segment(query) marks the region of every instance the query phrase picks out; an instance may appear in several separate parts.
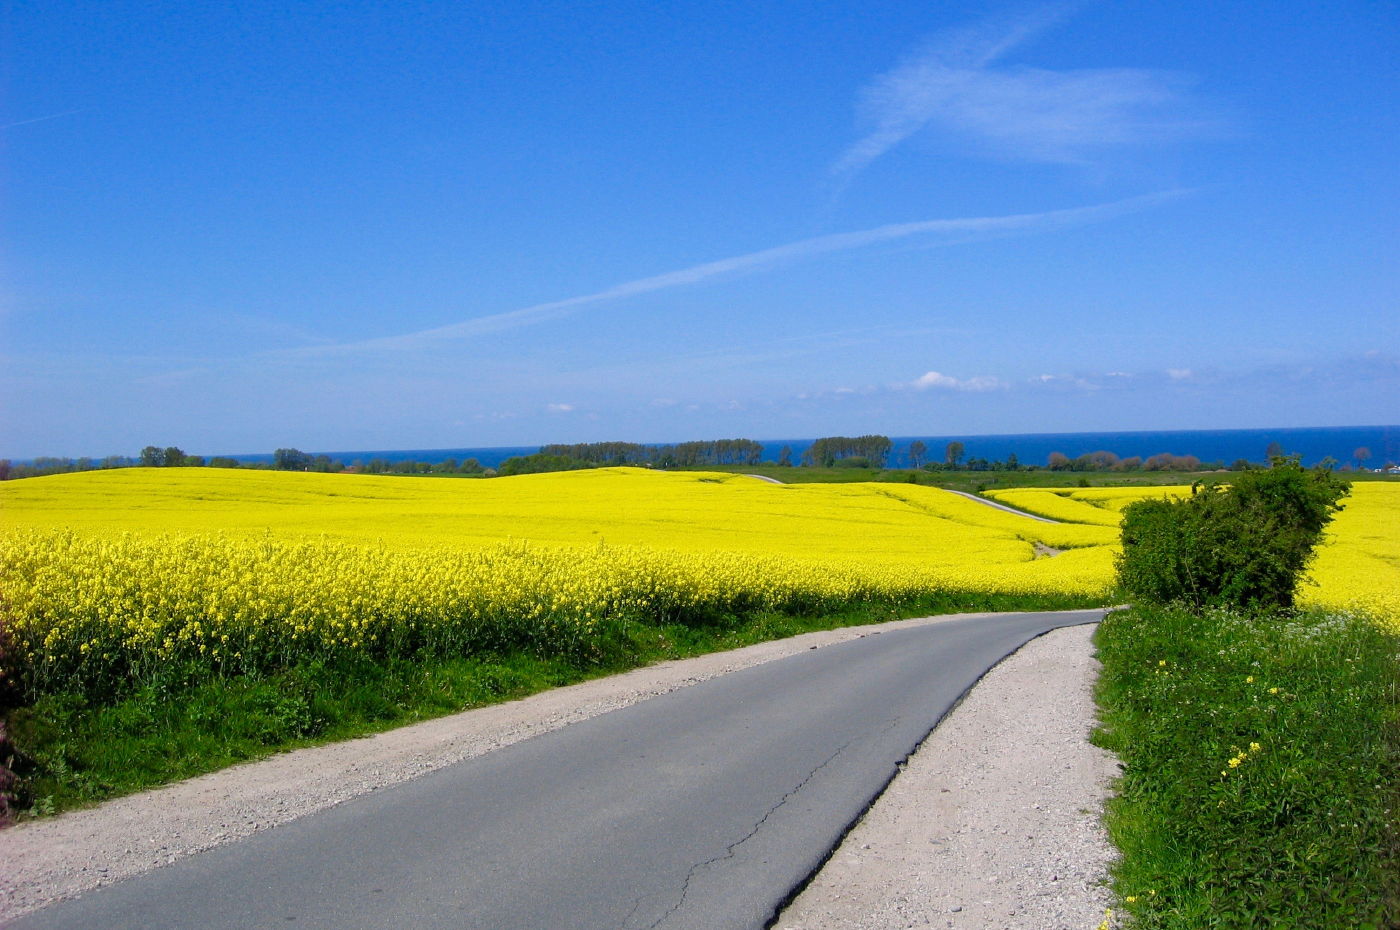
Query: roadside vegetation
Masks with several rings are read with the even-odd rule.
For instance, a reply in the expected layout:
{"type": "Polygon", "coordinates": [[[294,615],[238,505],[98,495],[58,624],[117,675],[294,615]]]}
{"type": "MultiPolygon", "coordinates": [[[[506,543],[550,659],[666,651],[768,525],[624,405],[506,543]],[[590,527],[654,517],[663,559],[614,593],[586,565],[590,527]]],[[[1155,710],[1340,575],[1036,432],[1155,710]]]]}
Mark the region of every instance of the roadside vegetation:
{"type": "Polygon", "coordinates": [[[1347,486],[1326,472],[1302,470],[1295,461],[1277,460],[1269,471],[1252,473],[1229,488],[1205,487],[1173,500],[1148,499],[1126,506],[1118,579],[1135,607],[1109,616],[1096,635],[1102,663],[1099,743],[1117,754],[1123,771],[1106,815],[1110,834],[1122,853],[1113,878],[1129,926],[1147,928],[1400,928],[1400,641],[1391,618],[1348,609],[1295,609],[1306,569],[1347,486]]]}
{"type": "Polygon", "coordinates": [[[1067,609],[1091,605],[1085,597],[947,593],[894,605],[863,603],[811,613],[757,611],[744,615],[715,615],[701,621],[614,624],[597,649],[581,654],[532,649],[482,650],[466,656],[347,656],[331,660],[309,660],[259,673],[210,675],[205,667],[178,666],[102,696],[60,691],[5,713],[14,747],[19,751],[15,783],[9,787],[13,815],[21,819],[57,813],[289,749],[357,737],[666,660],[692,657],[819,630],[967,610],[1067,609]]]}

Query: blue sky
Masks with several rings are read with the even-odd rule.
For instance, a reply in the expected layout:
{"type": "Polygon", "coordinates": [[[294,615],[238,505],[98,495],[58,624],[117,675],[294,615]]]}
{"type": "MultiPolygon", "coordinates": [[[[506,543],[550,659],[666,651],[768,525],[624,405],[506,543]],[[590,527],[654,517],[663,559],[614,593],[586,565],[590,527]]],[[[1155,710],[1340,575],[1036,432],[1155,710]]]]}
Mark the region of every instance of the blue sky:
{"type": "Polygon", "coordinates": [[[101,455],[172,443],[202,454],[299,449],[437,448],[616,439],[646,441],[878,432],[888,435],[1395,424],[1400,382],[1400,6],[1394,3],[549,3],[20,2],[7,5],[3,56],[0,311],[0,456],[101,455]]]}

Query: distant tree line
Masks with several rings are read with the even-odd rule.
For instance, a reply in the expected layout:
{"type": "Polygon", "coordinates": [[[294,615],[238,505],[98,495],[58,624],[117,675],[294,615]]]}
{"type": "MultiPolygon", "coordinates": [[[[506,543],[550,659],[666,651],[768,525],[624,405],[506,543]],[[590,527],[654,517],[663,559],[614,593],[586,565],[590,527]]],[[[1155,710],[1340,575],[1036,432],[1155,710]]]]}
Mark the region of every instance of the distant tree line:
{"type": "Polygon", "coordinates": [[[373,474],[431,475],[491,475],[493,471],[485,468],[474,457],[461,462],[451,457],[439,462],[413,461],[391,461],[378,457],[363,462],[356,460],[347,464],[323,454],[310,454],[294,448],[279,448],[273,453],[271,462],[244,462],[229,456],[202,457],[188,454],[176,446],[162,447],[152,445],[144,448],[134,457],[115,455],[99,459],[85,457],[77,458],[40,457],[24,464],[0,458],[0,481],[56,474],[114,468],[143,467],[151,468],[192,467],[232,468],[333,473],[345,472],[373,474]]]}
{"type": "Polygon", "coordinates": [[[606,442],[571,444],[549,444],[540,449],[539,455],[574,460],[596,466],[640,465],[666,468],[711,465],[755,465],[760,463],[763,450],[762,443],[747,439],[722,439],[702,441],[691,441],[674,444],[646,445],[624,442],[606,442]]]}
{"type": "MultiPolygon", "coordinates": [[[[1054,471],[1200,471],[1203,466],[1199,458],[1192,455],[1181,456],[1168,453],[1160,453],[1144,459],[1138,456],[1122,458],[1112,452],[1102,450],[1085,454],[1072,459],[1060,452],[1052,452],[1047,459],[1047,469],[1054,471]]],[[[1215,462],[1203,467],[1213,470],[1217,470],[1223,467],[1221,463],[1215,462]]]]}
{"type": "Polygon", "coordinates": [[[866,467],[883,468],[892,448],[892,441],[886,436],[873,434],[856,437],[835,436],[817,439],[802,455],[803,465],[826,467],[866,467]]]}
{"type": "MultiPolygon", "coordinates": [[[[855,437],[838,436],[818,438],[794,463],[792,447],[782,446],[776,462],[763,462],[763,444],[750,439],[727,439],[648,445],[625,442],[605,442],[544,445],[537,453],[507,459],[498,469],[484,468],[478,460],[448,458],[438,462],[409,460],[393,461],[380,457],[346,463],[293,448],[278,448],[269,462],[243,462],[228,456],[203,457],[188,454],[178,447],[147,446],[135,457],[112,455],[100,459],[43,457],[19,464],[0,458],[0,481],[62,473],[126,467],[205,467],[400,475],[450,475],[487,477],[617,466],[668,468],[773,464],[831,468],[886,468],[894,446],[889,437],[874,434],[855,437]]],[[[1059,451],[1049,453],[1045,466],[1024,465],[1013,452],[1002,461],[967,456],[964,442],[948,441],[939,460],[921,440],[913,440],[905,451],[911,467],[927,471],[1034,471],[1040,468],[1069,472],[1200,471],[1225,469],[1223,462],[1202,462],[1196,456],[1165,453],[1124,458],[1101,449],[1072,458],[1059,451]]],[[[1241,458],[1227,466],[1232,472],[1265,469],[1270,465],[1241,458]]],[[[1370,448],[1360,447],[1351,455],[1358,469],[1366,469],[1372,457],[1370,448]]],[[[1352,471],[1353,465],[1328,457],[1318,464],[1322,468],[1352,471]]],[[[1271,443],[1265,455],[1270,462],[1282,454],[1278,443],[1271,443]]]]}
{"type": "Polygon", "coordinates": [[[346,470],[367,474],[438,475],[484,475],[487,471],[476,458],[470,458],[462,462],[450,457],[439,462],[417,461],[388,461],[380,456],[361,463],[357,461],[346,467],[346,470]]]}
{"type": "Polygon", "coordinates": [[[648,445],[625,442],[605,442],[544,445],[537,453],[509,458],[500,465],[498,472],[502,476],[603,467],[632,466],[666,468],[729,465],[757,465],[761,463],[763,447],[761,443],[747,439],[721,439],[670,444],[648,445]]]}
{"type": "Polygon", "coordinates": [[[97,459],[82,457],[77,459],[54,457],[38,457],[27,463],[15,463],[5,459],[0,461],[0,481],[55,474],[105,469],[130,467],[137,464],[136,460],[123,456],[113,456],[97,459]]]}

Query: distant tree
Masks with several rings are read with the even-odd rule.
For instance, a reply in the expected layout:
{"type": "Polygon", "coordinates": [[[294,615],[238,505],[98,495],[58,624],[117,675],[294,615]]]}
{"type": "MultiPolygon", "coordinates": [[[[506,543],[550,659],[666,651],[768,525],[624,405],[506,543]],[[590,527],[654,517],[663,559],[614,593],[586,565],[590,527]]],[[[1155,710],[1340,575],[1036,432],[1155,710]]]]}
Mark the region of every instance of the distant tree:
{"type": "Polygon", "coordinates": [[[11,462],[7,459],[0,459],[0,481],[8,480],[11,472],[11,462]]]}
{"type": "Polygon", "coordinates": [[[238,460],[230,457],[215,456],[209,460],[209,467],[220,468],[236,468],[240,466],[238,460]]]}
{"type": "Polygon", "coordinates": [[[1318,463],[1317,467],[1325,471],[1331,471],[1335,469],[1339,463],[1338,460],[1331,456],[1326,456],[1318,463]]]}
{"type": "Polygon", "coordinates": [[[1367,461],[1371,459],[1372,455],[1371,451],[1368,447],[1362,446],[1354,450],[1353,457],[1356,461],[1359,468],[1365,469],[1367,461]]]}
{"type": "Polygon", "coordinates": [[[312,462],[311,456],[294,448],[281,448],[274,451],[273,462],[274,468],[278,470],[293,470],[302,471],[308,469],[312,462]]]}
{"type": "Polygon", "coordinates": [[[1277,440],[1269,443],[1266,449],[1266,461],[1272,462],[1274,459],[1282,457],[1285,454],[1282,446],[1277,440]]]}
{"type": "Polygon", "coordinates": [[[1065,454],[1057,451],[1052,451],[1047,458],[1047,467],[1052,470],[1059,471],[1066,470],[1070,465],[1070,460],[1065,454]]]}
{"type": "Polygon", "coordinates": [[[168,447],[163,450],[163,465],[166,467],[181,467],[185,465],[186,454],[179,447],[168,447]]]}
{"type": "Polygon", "coordinates": [[[165,451],[155,446],[147,446],[142,449],[139,455],[139,463],[141,467],[162,467],[165,463],[165,451]]]}
{"type": "Polygon", "coordinates": [[[910,444],[909,451],[910,460],[912,467],[916,469],[920,467],[927,452],[927,448],[924,442],[920,440],[915,440],[910,444]]]}
{"type": "Polygon", "coordinates": [[[1088,456],[1092,470],[1105,471],[1112,470],[1117,467],[1120,462],[1119,458],[1114,452],[1101,450],[1089,453],[1088,456]]]}
{"type": "Polygon", "coordinates": [[[963,443],[959,441],[952,441],[947,444],[945,451],[945,462],[955,470],[964,456],[965,447],[963,443]]]}
{"type": "Polygon", "coordinates": [[[1144,471],[1196,471],[1200,469],[1200,460],[1196,457],[1191,455],[1179,456],[1169,453],[1159,453],[1148,458],[1143,464],[1144,471]]]}
{"type": "Polygon", "coordinates": [[[1012,471],[1018,471],[1020,467],[1019,459],[1014,452],[1008,455],[1006,461],[1006,469],[1012,471]]]}
{"type": "Polygon", "coordinates": [[[481,474],[484,470],[479,461],[475,458],[469,458],[461,463],[457,471],[462,474],[481,474]]]}
{"type": "Polygon", "coordinates": [[[1241,458],[1235,460],[1230,467],[1230,471],[1249,471],[1254,465],[1247,459],[1241,458]]]}
{"type": "Polygon", "coordinates": [[[792,466],[792,448],[788,445],[784,445],[781,449],[777,463],[779,466],[788,467],[792,466]]]}

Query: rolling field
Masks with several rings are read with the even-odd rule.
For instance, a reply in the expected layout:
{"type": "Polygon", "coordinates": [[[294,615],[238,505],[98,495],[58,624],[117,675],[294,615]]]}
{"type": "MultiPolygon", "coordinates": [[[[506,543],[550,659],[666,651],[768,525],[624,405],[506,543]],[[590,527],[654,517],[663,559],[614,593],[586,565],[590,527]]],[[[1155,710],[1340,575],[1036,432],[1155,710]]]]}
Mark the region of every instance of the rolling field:
{"type": "Polygon", "coordinates": [[[26,693],[110,694],[185,667],[219,675],[262,674],[308,662],[333,662],[358,656],[447,656],[523,649],[586,658],[626,624],[702,623],[769,610],[815,615],[866,602],[896,606],[947,594],[973,604],[979,596],[1021,596],[1081,604],[1107,596],[1115,531],[1105,527],[1051,525],[1007,514],[937,489],[880,485],[776,485],[735,475],[612,469],[473,481],[196,469],[126,469],[33,479],[1,486],[5,538],[0,573],[21,686],[26,693]],[[1035,542],[1067,551],[1052,559],[1036,558],[1035,542]]]}
{"type": "MultiPolygon", "coordinates": [[[[993,495],[1005,502],[1071,522],[1055,525],[1008,514],[938,489],[896,484],[777,485],[730,474],[618,468],[473,481],[201,469],[127,469],[54,476],[0,485],[4,546],[0,556],[0,593],[9,618],[10,670],[25,692],[107,694],[181,666],[221,674],[258,674],[299,664],[358,656],[457,655],[522,648],[585,657],[623,624],[700,623],[767,610],[820,614],[860,603],[911,604],[933,596],[1020,596],[1102,601],[1110,595],[1119,510],[1134,498],[1186,489],[1011,490],[993,495]],[[1037,559],[1036,543],[1062,552],[1037,559]]],[[[1400,486],[1358,484],[1314,569],[1321,586],[1306,589],[1304,601],[1327,606],[1363,606],[1399,618],[1400,486]]]]}

